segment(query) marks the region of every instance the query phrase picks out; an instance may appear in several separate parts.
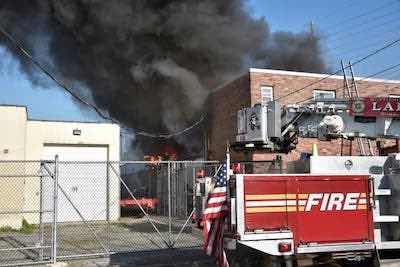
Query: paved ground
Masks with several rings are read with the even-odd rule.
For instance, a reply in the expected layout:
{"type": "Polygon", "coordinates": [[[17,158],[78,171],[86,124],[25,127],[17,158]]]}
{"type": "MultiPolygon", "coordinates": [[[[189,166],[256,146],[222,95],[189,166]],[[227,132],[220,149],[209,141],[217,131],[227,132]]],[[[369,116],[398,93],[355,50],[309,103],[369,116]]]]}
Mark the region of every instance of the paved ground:
{"type": "MultiPolygon", "coordinates": [[[[202,242],[201,232],[190,225],[183,229],[182,233],[178,236],[184,222],[184,220],[172,220],[172,235],[169,234],[168,219],[165,217],[151,217],[155,225],[160,233],[159,234],[145,218],[127,218],[123,219],[117,223],[107,224],[96,223],[88,226],[82,223],[77,224],[59,225],[58,230],[58,255],[62,257],[66,256],[96,254],[102,254],[107,253],[107,249],[113,252],[133,252],[136,261],[139,255],[156,255],[168,249],[168,243],[173,243],[175,248],[191,248],[201,246],[202,242]]],[[[4,264],[39,261],[41,251],[37,249],[17,250],[12,249],[26,247],[36,247],[39,241],[39,232],[37,229],[33,234],[13,233],[0,233],[0,266],[4,264]],[[10,251],[2,251],[2,249],[11,249],[10,251]]],[[[43,240],[45,245],[51,246],[51,226],[47,224],[44,228],[43,240]]],[[[49,258],[50,254],[50,248],[44,248],[43,253],[44,259],[49,258]]],[[[119,259],[115,255],[111,260],[112,261],[119,259]]]]}
{"type": "Polygon", "coordinates": [[[145,267],[215,267],[213,259],[204,255],[204,252],[198,248],[196,249],[174,249],[172,250],[168,249],[155,252],[137,253],[130,253],[113,255],[109,258],[102,258],[86,260],[70,261],[68,267],[110,267],[108,266],[117,267],[132,267],[136,266],[145,267]]]}
{"type": "MultiPolygon", "coordinates": [[[[69,263],[73,267],[87,266],[92,267],[106,267],[110,266],[123,267],[133,266],[152,267],[215,267],[213,259],[204,255],[200,247],[202,243],[201,231],[191,226],[185,228],[179,236],[184,220],[172,220],[172,236],[169,235],[168,219],[164,217],[152,217],[160,235],[145,218],[126,218],[110,225],[98,223],[88,226],[81,223],[77,224],[60,225],[58,229],[59,235],[58,255],[63,256],[102,254],[106,252],[101,244],[114,253],[108,258],[91,257],[91,259],[82,260],[60,259],[69,263]],[[174,249],[167,248],[167,242],[174,242],[174,249]]],[[[26,234],[14,232],[6,232],[0,233],[0,266],[8,264],[38,262],[40,258],[40,249],[12,250],[18,248],[36,246],[39,240],[39,230],[31,234],[26,234]]],[[[244,250],[240,265],[236,265],[233,267],[269,266],[265,265],[257,253],[244,250]]],[[[43,237],[45,245],[51,246],[51,225],[45,225],[43,237]]],[[[384,266],[396,267],[400,265],[397,261],[387,261],[384,266]]],[[[46,247],[43,251],[43,259],[49,259],[50,249],[46,247]]]]}

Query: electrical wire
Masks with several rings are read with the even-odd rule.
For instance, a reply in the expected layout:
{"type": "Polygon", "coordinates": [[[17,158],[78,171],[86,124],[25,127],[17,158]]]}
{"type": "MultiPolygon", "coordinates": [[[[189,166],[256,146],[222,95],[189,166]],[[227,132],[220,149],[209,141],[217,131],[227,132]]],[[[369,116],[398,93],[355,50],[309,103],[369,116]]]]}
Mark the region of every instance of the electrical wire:
{"type": "MultiPolygon", "coordinates": [[[[347,34],[340,39],[336,39],[331,40],[333,44],[335,41],[344,40],[345,42],[343,42],[339,45],[333,46],[335,47],[329,47],[328,45],[328,49],[334,50],[345,46],[346,42],[352,41],[354,40],[354,37],[356,37],[366,33],[371,34],[375,31],[374,30],[381,28],[390,24],[392,24],[399,21],[399,18],[395,18],[395,19],[390,20],[378,25],[374,25],[374,27],[370,27],[359,31],[353,32],[351,32],[347,34]]],[[[393,31],[397,29],[398,29],[398,25],[394,25],[397,27],[393,27],[393,31]]]]}
{"type": "MultiPolygon", "coordinates": [[[[382,43],[382,41],[383,40],[379,40],[376,42],[369,43],[366,45],[360,46],[349,49],[339,53],[330,53],[330,54],[338,56],[346,55],[347,54],[351,54],[351,52],[358,51],[362,51],[368,48],[374,47],[377,45],[382,43]]],[[[383,42],[386,43],[390,42],[396,39],[394,38],[400,35],[399,34],[398,31],[395,35],[397,36],[391,36],[391,38],[389,39],[385,39],[383,42]]],[[[328,49],[327,49],[324,51],[328,53],[333,51],[332,50],[328,49]]]]}
{"type": "Polygon", "coordinates": [[[350,0],[348,4],[342,7],[335,8],[334,10],[329,12],[329,14],[319,16],[314,19],[317,20],[321,19],[325,20],[332,17],[336,15],[340,12],[341,14],[343,11],[343,9],[346,9],[355,5],[359,3],[356,2],[358,1],[350,0]]]}
{"type": "MultiPolygon", "coordinates": [[[[400,67],[400,63],[391,66],[387,68],[382,70],[375,73],[362,78],[355,81],[356,82],[364,81],[371,78],[376,77],[376,76],[386,72],[397,68],[400,67]]],[[[335,91],[343,89],[345,89],[345,86],[342,86],[334,89],[335,91]]],[[[372,85],[362,89],[364,90],[373,86],[374,85],[372,85]]]]}
{"type": "MultiPolygon", "coordinates": [[[[352,29],[352,30],[358,27],[366,26],[372,22],[376,22],[384,18],[390,17],[393,15],[398,15],[399,13],[399,9],[395,9],[394,11],[392,10],[389,12],[382,15],[376,16],[377,17],[368,18],[368,20],[365,20],[359,23],[355,24],[346,25],[346,27],[348,27],[352,29]]],[[[341,30],[339,30],[332,33],[327,32],[328,35],[327,39],[329,39],[334,36],[336,37],[344,34],[347,33],[341,30]]]]}
{"type": "MultiPolygon", "coordinates": [[[[392,27],[386,27],[385,29],[381,29],[377,32],[373,29],[366,31],[363,35],[359,34],[360,35],[351,36],[338,43],[337,45],[332,46],[332,44],[330,45],[325,45],[324,50],[325,52],[336,53],[334,52],[342,53],[344,47],[345,48],[352,47],[352,46],[355,42],[356,44],[363,43],[361,44],[367,43],[372,40],[374,41],[378,40],[382,41],[381,37],[388,36],[399,36],[400,33],[398,29],[399,29],[400,25],[399,23],[395,23],[392,27]],[[367,38],[371,36],[375,37],[373,38],[367,38]]],[[[353,49],[354,48],[351,48],[346,51],[353,49]]]]}
{"type": "MultiPolygon", "coordinates": [[[[400,39],[396,39],[396,40],[387,44],[382,47],[363,57],[355,61],[352,65],[353,66],[354,66],[362,62],[371,57],[376,55],[400,42],[400,39]]],[[[341,70],[343,69],[339,69],[333,73],[329,74],[323,78],[320,79],[305,86],[291,92],[276,99],[277,100],[279,100],[302,91],[313,85],[317,84],[343,71],[341,70]]],[[[345,69],[349,68],[349,66],[348,65],[345,69]]]]}
{"type": "Polygon", "coordinates": [[[334,24],[328,25],[329,28],[333,28],[339,26],[343,26],[341,25],[345,24],[350,21],[355,20],[362,17],[369,15],[376,12],[377,11],[384,9],[391,6],[396,3],[398,3],[399,2],[395,0],[375,8],[367,11],[358,15],[353,16],[343,20],[334,24]]]}
{"type": "Polygon", "coordinates": [[[168,139],[176,136],[181,135],[189,131],[200,124],[205,118],[205,115],[202,115],[200,119],[188,127],[180,131],[169,134],[152,134],[147,132],[141,131],[135,131],[135,134],[124,132],[126,134],[134,136],[135,135],[139,135],[154,138],[161,138],[168,139]]]}
{"type": "Polygon", "coordinates": [[[31,55],[20,43],[1,27],[0,28],[0,33],[2,33],[18,50],[24,56],[30,61],[40,70],[45,74],[59,86],[67,92],[76,100],[82,104],[89,106],[102,118],[114,122],[114,120],[106,115],[98,108],[92,104],[84,100],[78,96],[69,88],[62,82],[54,76],[36,60],[31,55]]]}
{"type": "MultiPolygon", "coordinates": [[[[389,71],[400,67],[400,63],[398,64],[396,64],[382,70],[370,75],[357,80],[354,81],[356,82],[364,81],[366,80],[381,74],[389,71]]],[[[306,102],[306,101],[314,99],[313,95],[312,97],[307,98],[297,102],[294,104],[298,104],[306,102]]],[[[346,87],[344,86],[340,86],[342,87],[338,87],[331,90],[337,92],[343,89],[346,87]]],[[[376,85],[374,84],[369,85],[369,86],[361,88],[361,90],[365,90],[374,86],[376,85]]],[[[397,70],[390,74],[393,74],[400,72],[400,70],[397,70]]],[[[399,87],[400,87],[400,85],[397,86],[392,88],[387,89],[395,89],[399,87]]]]}
{"type": "MultiPolygon", "coordinates": [[[[53,81],[60,87],[65,90],[68,94],[80,103],[85,105],[91,108],[102,118],[117,124],[122,125],[119,121],[103,113],[102,110],[95,105],[86,101],[76,94],[64,83],[57,78],[49,71],[29,53],[27,49],[18,41],[2,27],[0,25],[0,33],[4,35],[24,57],[26,57],[36,67],[41,71],[53,81]]],[[[135,134],[138,135],[155,138],[163,138],[167,139],[183,134],[192,129],[201,123],[204,119],[206,115],[202,115],[200,119],[193,124],[186,128],[174,133],[159,134],[149,133],[145,131],[141,130],[135,130],[135,134]]]]}

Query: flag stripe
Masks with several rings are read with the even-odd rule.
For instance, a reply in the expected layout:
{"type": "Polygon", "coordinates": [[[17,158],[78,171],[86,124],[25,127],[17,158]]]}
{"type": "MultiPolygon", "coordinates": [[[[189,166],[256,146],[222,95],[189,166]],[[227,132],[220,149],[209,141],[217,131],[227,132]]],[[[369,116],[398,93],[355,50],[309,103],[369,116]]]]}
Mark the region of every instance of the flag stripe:
{"type": "Polygon", "coordinates": [[[226,201],[226,193],[225,196],[214,197],[210,198],[208,202],[209,204],[218,203],[222,203],[226,201]]]}
{"type": "Polygon", "coordinates": [[[217,265],[220,267],[229,267],[229,266],[223,246],[223,236],[225,220],[228,214],[227,197],[227,168],[225,163],[218,170],[214,178],[214,187],[208,195],[208,199],[206,207],[203,213],[204,226],[203,230],[204,242],[204,249],[207,255],[211,255],[215,257],[217,265]]]}

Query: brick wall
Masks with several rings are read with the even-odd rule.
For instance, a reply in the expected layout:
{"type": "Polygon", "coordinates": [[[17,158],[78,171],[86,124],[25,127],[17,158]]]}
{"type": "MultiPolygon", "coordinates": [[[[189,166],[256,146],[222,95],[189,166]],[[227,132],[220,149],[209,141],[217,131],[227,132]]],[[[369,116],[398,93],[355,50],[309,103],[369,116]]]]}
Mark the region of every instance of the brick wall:
{"type": "MultiPolygon", "coordinates": [[[[336,90],[336,97],[343,97],[343,77],[337,76],[320,81],[321,77],[311,77],[294,75],[276,74],[257,72],[256,70],[250,72],[251,98],[251,104],[253,105],[260,102],[260,86],[264,85],[273,87],[274,95],[274,99],[277,99],[288,94],[304,87],[310,84],[316,83],[304,89],[280,100],[279,101],[283,104],[291,104],[311,98],[315,89],[328,90],[336,90]]],[[[361,96],[386,96],[390,94],[400,95],[400,81],[397,83],[389,83],[366,80],[361,81],[356,81],[357,86],[361,96]],[[399,88],[391,89],[397,86],[399,88]]]]}
{"type": "MultiPolygon", "coordinates": [[[[244,75],[225,85],[216,89],[214,93],[211,96],[211,112],[208,136],[208,158],[212,160],[221,160],[225,158],[226,152],[226,145],[228,141],[230,142],[235,141],[237,118],[236,120],[237,111],[244,107],[250,106],[251,102],[250,93],[249,89],[250,85],[249,74],[244,74],[244,75]]],[[[240,159],[245,159],[245,155],[237,155],[240,159]]]]}
{"type": "MultiPolygon", "coordinates": [[[[319,81],[323,77],[314,77],[295,75],[287,75],[266,73],[255,71],[250,71],[250,76],[251,104],[260,103],[260,87],[264,85],[273,87],[274,95],[274,99],[278,99],[283,104],[291,104],[307,100],[313,97],[313,92],[315,89],[328,90],[335,90],[338,98],[344,97],[344,83],[342,77],[336,76],[319,81]],[[296,93],[282,97],[311,84],[312,85],[296,93]]],[[[319,155],[341,155],[341,140],[327,141],[320,141],[316,139],[300,138],[296,149],[287,155],[283,155],[283,161],[286,162],[299,159],[301,153],[311,153],[312,144],[317,144],[319,155]]],[[[400,83],[390,83],[379,80],[368,80],[356,81],[357,87],[361,96],[388,96],[389,94],[400,95],[400,83]]],[[[359,155],[360,153],[357,143],[344,140],[343,149],[345,155],[349,155],[351,149],[353,155],[359,155]]],[[[274,155],[259,153],[253,153],[253,160],[267,160],[272,159],[274,155]]],[[[376,147],[374,149],[376,155],[376,147]]]]}
{"type": "MultiPolygon", "coordinates": [[[[236,129],[236,113],[241,107],[253,105],[260,102],[261,97],[260,92],[260,86],[270,86],[273,88],[274,100],[278,99],[283,104],[292,104],[307,100],[312,98],[314,89],[329,90],[335,90],[338,98],[342,98],[344,93],[343,82],[343,78],[339,76],[335,76],[319,81],[325,76],[310,74],[265,70],[250,69],[249,73],[236,80],[221,87],[219,91],[212,95],[214,109],[211,114],[212,120],[212,131],[209,136],[211,153],[210,158],[215,159],[223,159],[225,152],[225,145],[227,140],[234,140],[236,129]],[[310,86],[296,93],[283,97],[291,93],[309,85],[310,86]]],[[[296,150],[284,156],[284,162],[295,160],[299,159],[301,152],[311,153],[311,147],[313,143],[317,144],[320,155],[340,155],[341,151],[341,141],[337,140],[329,142],[322,142],[315,139],[299,139],[299,143],[296,150]]],[[[373,80],[369,79],[363,80],[356,78],[356,83],[361,96],[388,96],[389,94],[400,95],[400,81],[396,82],[390,82],[382,80],[373,80]]],[[[253,160],[272,160],[276,155],[259,153],[255,153],[250,156],[253,160]]],[[[345,140],[343,148],[344,154],[348,154],[350,150],[350,142],[345,140]]],[[[354,155],[359,154],[358,147],[353,141],[352,150],[354,155]]],[[[233,154],[234,159],[242,157],[241,156],[233,154]]]]}

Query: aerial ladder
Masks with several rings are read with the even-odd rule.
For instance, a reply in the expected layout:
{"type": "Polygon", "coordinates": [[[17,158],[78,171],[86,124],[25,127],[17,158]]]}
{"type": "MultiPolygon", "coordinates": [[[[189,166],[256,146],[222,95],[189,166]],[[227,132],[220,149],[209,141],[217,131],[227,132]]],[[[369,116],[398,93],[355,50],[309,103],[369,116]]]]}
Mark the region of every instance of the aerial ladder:
{"type": "MultiPolygon", "coordinates": [[[[355,79],[352,65],[350,61],[349,61],[347,66],[345,68],[343,61],[341,61],[341,65],[344,79],[343,94],[344,97],[350,99],[358,99],[361,97],[360,96],[355,79]],[[349,84],[349,83],[346,72],[347,69],[349,69],[351,77],[350,82],[351,80],[351,84],[349,84]]],[[[371,140],[363,138],[364,137],[355,137],[360,153],[363,156],[373,156],[374,154],[373,148],[371,140]]],[[[350,141],[350,146],[352,145],[352,141],[350,141]]],[[[343,143],[343,138],[342,141],[343,143]]]]}

